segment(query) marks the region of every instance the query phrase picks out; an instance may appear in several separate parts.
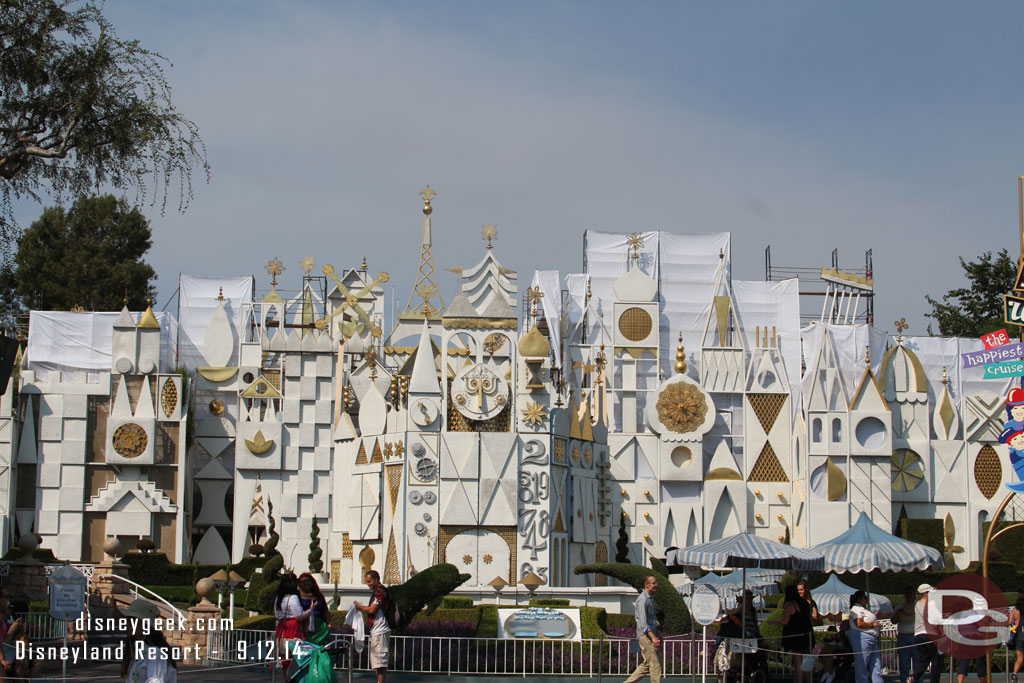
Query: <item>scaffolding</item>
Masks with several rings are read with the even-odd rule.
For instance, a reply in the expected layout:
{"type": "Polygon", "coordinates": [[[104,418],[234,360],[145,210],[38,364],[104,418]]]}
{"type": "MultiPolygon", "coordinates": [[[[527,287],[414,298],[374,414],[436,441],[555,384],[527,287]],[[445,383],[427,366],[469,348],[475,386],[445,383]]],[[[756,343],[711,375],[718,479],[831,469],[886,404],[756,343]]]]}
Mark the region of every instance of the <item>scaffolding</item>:
{"type": "Polygon", "coordinates": [[[873,257],[871,248],[865,251],[864,268],[840,269],[838,248],[831,250],[831,267],[777,266],[772,263],[771,245],[767,245],[765,252],[765,278],[769,281],[798,277],[801,302],[801,323],[817,321],[841,324],[874,323],[873,257]],[[820,299],[821,306],[816,305],[820,299]]]}

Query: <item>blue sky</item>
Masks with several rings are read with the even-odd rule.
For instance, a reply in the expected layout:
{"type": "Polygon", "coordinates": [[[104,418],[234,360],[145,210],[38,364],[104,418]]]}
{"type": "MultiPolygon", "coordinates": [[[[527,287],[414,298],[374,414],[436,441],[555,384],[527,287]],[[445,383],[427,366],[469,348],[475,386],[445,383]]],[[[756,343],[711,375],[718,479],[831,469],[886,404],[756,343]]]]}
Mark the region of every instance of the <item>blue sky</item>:
{"type": "MultiPolygon", "coordinates": [[[[439,192],[433,215],[438,267],[475,263],[481,256],[480,225],[499,225],[498,258],[527,278],[534,268],[580,269],[583,230],[733,232],[734,278],[762,279],[765,245],[780,265],[824,265],[838,246],[841,265],[858,266],[870,247],[875,259],[878,327],[906,315],[913,334],[924,334],[925,293],[938,294],[963,283],[956,257],[1017,245],[1017,176],[1024,173],[1019,125],[1022,5],[1012,3],[888,2],[517,2],[139,2],[108,0],[104,9],[122,37],[134,37],[174,62],[168,73],[178,108],[198,124],[208,148],[213,180],[198,187],[186,215],[149,209],[155,244],[148,260],[157,268],[160,305],[173,293],[179,272],[201,275],[254,274],[265,288],[264,262],[276,255],[286,262],[285,286],[298,286],[303,255],[342,267],[369,257],[371,270],[390,270],[401,307],[415,274],[421,216],[418,192],[427,182],[439,192]]],[[[26,226],[41,210],[22,203],[18,217],[26,226]]],[[[445,273],[441,283],[446,296],[455,288],[455,277],[445,273]]]]}

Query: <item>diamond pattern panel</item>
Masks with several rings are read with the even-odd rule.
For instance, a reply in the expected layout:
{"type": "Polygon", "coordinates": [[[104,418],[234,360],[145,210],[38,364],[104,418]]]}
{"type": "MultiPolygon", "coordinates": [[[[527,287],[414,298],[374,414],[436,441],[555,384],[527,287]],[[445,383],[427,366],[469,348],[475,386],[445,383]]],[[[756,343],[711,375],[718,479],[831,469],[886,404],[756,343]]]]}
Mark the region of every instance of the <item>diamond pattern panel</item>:
{"type": "Polygon", "coordinates": [[[748,481],[753,482],[771,482],[788,483],[789,480],[770,444],[766,442],[757,460],[751,470],[748,481]]]}
{"type": "Polygon", "coordinates": [[[750,394],[748,397],[754,412],[766,434],[769,434],[787,398],[787,394],[750,394]]]}

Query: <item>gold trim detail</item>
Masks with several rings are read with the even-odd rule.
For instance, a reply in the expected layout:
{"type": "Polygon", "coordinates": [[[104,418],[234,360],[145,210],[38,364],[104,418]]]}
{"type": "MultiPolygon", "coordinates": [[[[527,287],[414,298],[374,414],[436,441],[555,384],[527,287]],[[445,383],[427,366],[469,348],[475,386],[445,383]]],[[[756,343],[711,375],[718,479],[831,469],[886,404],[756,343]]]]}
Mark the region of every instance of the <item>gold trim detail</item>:
{"type": "Polygon", "coordinates": [[[342,558],[347,559],[351,559],[353,556],[353,545],[350,536],[348,532],[344,532],[342,536],[342,558]]]}
{"type": "Polygon", "coordinates": [[[213,399],[209,404],[208,408],[210,413],[215,416],[218,416],[224,413],[226,407],[223,401],[219,399],[213,399]]]}
{"type": "Polygon", "coordinates": [[[547,358],[551,349],[550,343],[539,330],[535,323],[518,344],[519,354],[525,358],[547,358]]]}
{"type": "Polygon", "coordinates": [[[837,501],[842,499],[845,495],[848,483],[845,475],[842,471],[833,461],[829,456],[826,460],[826,467],[827,497],[829,501],[837,501]]]}
{"type": "Polygon", "coordinates": [[[383,455],[380,443],[380,440],[376,440],[373,448],[370,463],[383,463],[384,461],[383,455]]]}
{"type": "Polygon", "coordinates": [[[518,329],[518,320],[513,318],[448,318],[446,317],[442,319],[442,327],[449,328],[492,329],[518,329]]]}
{"type": "Polygon", "coordinates": [[[623,337],[632,342],[641,342],[649,337],[653,328],[653,321],[650,314],[642,308],[636,307],[631,307],[623,312],[618,321],[618,328],[623,337]]]}
{"type": "Polygon", "coordinates": [[[161,407],[166,417],[169,418],[174,414],[178,401],[178,393],[176,384],[172,378],[167,378],[164,383],[161,389],[161,407]]]}
{"type": "Polygon", "coordinates": [[[750,482],[767,482],[788,483],[789,479],[781,465],[770,443],[766,442],[757,460],[751,470],[748,480],[750,482]]]}
{"type": "Polygon", "coordinates": [[[775,423],[787,398],[788,394],[749,394],[748,398],[753,411],[763,429],[765,434],[769,434],[775,423]]]}
{"type": "Polygon", "coordinates": [[[534,401],[530,401],[522,411],[524,423],[534,428],[538,428],[545,422],[547,415],[547,407],[534,401]]]}
{"type": "Polygon", "coordinates": [[[132,458],[137,457],[144,452],[148,443],[148,437],[145,431],[140,425],[133,423],[125,423],[118,427],[115,431],[112,438],[112,444],[115,451],[121,456],[125,458],[132,458]]]}
{"type": "Polygon", "coordinates": [[[149,305],[141,317],[139,322],[136,328],[143,329],[154,329],[158,330],[161,329],[159,324],[150,305],[149,305]]]}
{"type": "Polygon", "coordinates": [[[217,367],[201,366],[196,369],[202,377],[212,382],[222,382],[227,381],[235,377],[238,372],[238,367],[217,367]]]}
{"type": "Polygon", "coordinates": [[[246,446],[251,453],[255,455],[261,455],[267,453],[274,445],[275,441],[266,439],[261,430],[254,435],[253,440],[245,439],[246,446]]]}
{"type": "Polygon", "coordinates": [[[917,488],[923,481],[925,476],[923,459],[915,452],[909,449],[897,449],[891,457],[891,468],[892,490],[902,492],[910,492],[917,488]]]}
{"type": "Polygon", "coordinates": [[[247,398],[281,398],[282,396],[278,389],[269,380],[260,375],[253,383],[242,392],[242,397],[247,398]]]}
{"type": "Polygon", "coordinates": [[[679,381],[666,386],[659,396],[656,405],[657,414],[660,421],[669,429],[677,433],[684,434],[696,431],[704,422],[708,408],[705,398],[697,386],[684,381],[679,381]]]}
{"type": "Polygon", "coordinates": [[[355,462],[356,465],[363,465],[368,464],[368,460],[365,445],[365,441],[362,441],[360,444],[355,462]]]}
{"type": "Polygon", "coordinates": [[[719,480],[735,480],[742,481],[742,477],[739,472],[732,468],[726,467],[721,467],[710,471],[705,475],[704,480],[706,481],[719,480]]]}
{"type": "Polygon", "coordinates": [[[974,466],[974,477],[975,483],[979,490],[990,501],[998,491],[1002,480],[1002,465],[996,451],[989,445],[984,445],[980,450],[976,458],[974,466]]]}
{"type": "Polygon", "coordinates": [[[399,464],[385,466],[389,489],[392,514],[393,517],[397,506],[401,482],[403,465],[399,464]]]}
{"type": "Polygon", "coordinates": [[[392,528],[390,535],[390,539],[386,556],[384,581],[388,584],[394,585],[402,582],[401,574],[399,568],[394,532],[392,528]]]}

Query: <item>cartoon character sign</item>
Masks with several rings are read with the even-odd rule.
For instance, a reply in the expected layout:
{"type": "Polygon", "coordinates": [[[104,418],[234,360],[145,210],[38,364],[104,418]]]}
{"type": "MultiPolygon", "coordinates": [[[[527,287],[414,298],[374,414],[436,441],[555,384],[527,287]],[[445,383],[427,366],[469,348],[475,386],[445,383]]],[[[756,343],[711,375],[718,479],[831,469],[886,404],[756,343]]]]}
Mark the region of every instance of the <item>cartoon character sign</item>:
{"type": "Polygon", "coordinates": [[[1018,478],[1017,482],[1008,483],[1007,487],[1016,492],[1024,493],[1024,389],[1014,388],[1009,393],[1005,402],[1007,413],[1007,421],[1004,425],[1004,431],[1000,434],[999,441],[1009,446],[1009,457],[1018,478]]]}

